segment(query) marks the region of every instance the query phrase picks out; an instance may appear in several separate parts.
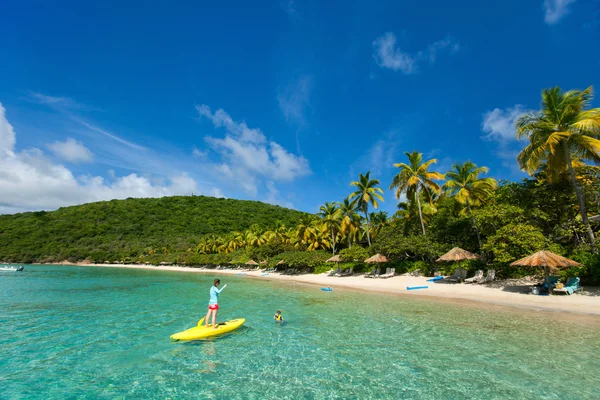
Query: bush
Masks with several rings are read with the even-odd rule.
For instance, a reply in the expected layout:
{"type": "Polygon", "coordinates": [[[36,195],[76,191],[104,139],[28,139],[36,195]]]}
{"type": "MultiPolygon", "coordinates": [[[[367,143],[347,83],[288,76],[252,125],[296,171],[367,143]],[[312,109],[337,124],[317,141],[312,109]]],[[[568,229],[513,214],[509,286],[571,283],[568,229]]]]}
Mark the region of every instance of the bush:
{"type": "Polygon", "coordinates": [[[368,250],[358,245],[355,245],[349,248],[346,248],[340,251],[339,255],[343,260],[348,261],[362,262],[368,258],[369,254],[368,250]]]}
{"type": "Polygon", "coordinates": [[[594,254],[586,249],[578,249],[572,256],[571,258],[576,261],[584,265],[585,268],[584,271],[580,271],[580,275],[574,275],[578,271],[574,270],[570,271],[573,275],[570,276],[579,276],[581,279],[581,283],[590,285],[591,284],[596,285],[600,284],[600,254],[594,254]]]}
{"type": "Polygon", "coordinates": [[[276,265],[281,260],[285,261],[284,268],[306,268],[312,271],[319,267],[321,268],[330,267],[326,270],[332,269],[331,265],[324,262],[331,257],[330,252],[319,250],[317,251],[299,251],[285,252],[278,255],[271,260],[271,265],[276,265]]]}
{"type": "Polygon", "coordinates": [[[508,262],[513,261],[543,249],[549,249],[556,252],[560,252],[560,246],[551,244],[551,241],[544,236],[540,229],[530,225],[524,224],[518,224],[514,225],[507,225],[499,229],[496,234],[488,238],[487,242],[483,246],[483,250],[492,254],[495,261],[500,262],[508,262]]]}

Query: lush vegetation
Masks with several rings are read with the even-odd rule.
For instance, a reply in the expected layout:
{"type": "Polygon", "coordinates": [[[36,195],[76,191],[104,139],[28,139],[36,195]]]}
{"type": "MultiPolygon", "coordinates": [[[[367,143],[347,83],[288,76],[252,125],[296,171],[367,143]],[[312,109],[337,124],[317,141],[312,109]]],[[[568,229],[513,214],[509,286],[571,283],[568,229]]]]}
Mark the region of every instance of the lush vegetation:
{"type": "Polygon", "coordinates": [[[41,211],[11,215],[0,215],[0,260],[12,262],[55,262],[65,260],[75,261],[87,259],[95,262],[114,261],[136,262],[141,261],[167,261],[178,254],[188,253],[188,249],[195,249],[201,238],[210,235],[222,235],[228,232],[247,229],[255,223],[267,227],[279,224],[295,225],[307,214],[259,202],[215,198],[200,196],[184,197],[168,197],[156,199],[132,199],[93,203],[63,208],[50,212],[41,211]]]}
{"type": "Polygon", "coordinates": [[[360,271],[372,268],[363,264],[364,259],[378,252],[385,255],[399,273],[418,269],[430,274],[435,268],[450,272],[458,266],[436,264],[434,259],[455,246],[482,254],[482,260],[466,263],[471,268],[495,268],[501,277],[537,272],[508,266],[510,262],[539,250],[547,249],[582,262],[584,267],[567,270],[563,273],[581,276],[584,283],[600,283],[600,260],[597,235],[600,225],[588,216],[600,214],[600,109],[590,109],[591,89],[564,92],[555,88],[542,91],[542,111],[522,115],[517,122],[517,137],[528,142],[516,161],[532,176],[520,182],[498,182],[488,175],[488,169],[468,161],[455,165],[445,173],[432,171],[436,159],[425,160],[419,151],[405,153],[406,159],[394,164],[399,171],[390,184],[400,202],[393,216],[377,210],[383,200],[381,182],[367,172],[349,185],[348,197],[324,204],[315,216],[258,203],[193,197],[116,201],[67,208],[48,213],[30,213],[0,217],[0,258],[9,261],[41,261],[76,260],[142,262],[173,262],[191,265],[243,264],[251,259],[273,267],[320,272],[332,267],[325,261],[333,254],[339,254],[344,261],[339,267],[360,271]]]}

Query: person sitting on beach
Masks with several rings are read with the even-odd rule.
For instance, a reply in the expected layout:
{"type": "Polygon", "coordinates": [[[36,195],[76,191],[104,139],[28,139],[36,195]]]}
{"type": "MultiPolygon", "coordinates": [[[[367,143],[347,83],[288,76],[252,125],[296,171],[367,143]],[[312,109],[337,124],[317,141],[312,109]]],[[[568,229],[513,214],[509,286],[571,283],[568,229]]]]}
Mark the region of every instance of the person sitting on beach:
{"type": "Polygon", "coordinates": [[[275,321],[279,322],[283,322],[284,320],[280,310],[277,310],[274,316],[275,321]]]}
{"type": "Polygon", "coordinates": [[[216,316],[219,308],[218,303],[218,296],[224,288],[228,285],[224,285],[222,289],[217,289],[220,284],[220,280],[215,278],[213,287],[211,287],[210,292],[210,296],[208,308],[208,311],[205,318],[205,327],[208,328],[208,323],[212,312],[212,323],[213,329],[216,329],[216,316]]]}

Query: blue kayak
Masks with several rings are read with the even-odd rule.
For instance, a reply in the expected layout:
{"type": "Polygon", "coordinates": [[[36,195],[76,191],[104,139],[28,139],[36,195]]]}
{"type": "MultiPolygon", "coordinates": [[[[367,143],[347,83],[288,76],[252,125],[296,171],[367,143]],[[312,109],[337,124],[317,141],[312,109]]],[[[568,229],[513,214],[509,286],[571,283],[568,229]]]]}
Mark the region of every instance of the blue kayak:
{"type": "Polygon", "coordinates": [[[429,279],[427,279],[427,282],[431,282],[439,280],[442,280],[443,278],[443,276],[439,276],[429,279]]]}
{"type": "Polygon", "coordinates": [[[427,288],[429,287],[427,286],[412,286],[414,287],[407,286],[406,289],[409,290],[428,289],[427,288]]]}
{"type": "Polygon", "coordinates": [[[333,289],[329,287],[324,287],[326,288],[321,288],[322,291],[326,291],[331,292],[333,289]]]}

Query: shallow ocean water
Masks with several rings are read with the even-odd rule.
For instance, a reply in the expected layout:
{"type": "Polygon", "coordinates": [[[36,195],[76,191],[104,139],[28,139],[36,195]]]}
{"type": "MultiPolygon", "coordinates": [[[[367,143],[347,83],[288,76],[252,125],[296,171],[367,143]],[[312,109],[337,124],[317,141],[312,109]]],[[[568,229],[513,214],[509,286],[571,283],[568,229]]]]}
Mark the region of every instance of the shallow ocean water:
{"type": "Polygon", "coordinates": [[[251,279],[237,276],[217,276],[229,286],[221,293],[219,320],[246,317],[246,326],[226,336],[211,340],[173,343],[168,336],[193,326],[205,314],[209,288],[217,275],[111,268],[55,266],[26,266],[24,273],[0,272],[0,399],[56,398],[265,399],[528,399],[594,399],[599,397],[600,349],[599,318],[572,319],[557,313],[534,312],[337,289],[328,293],[309,285],[251,279]],[[282,309],[286,322],[281,325],[272,321],[275,310],[282,309]]]}

